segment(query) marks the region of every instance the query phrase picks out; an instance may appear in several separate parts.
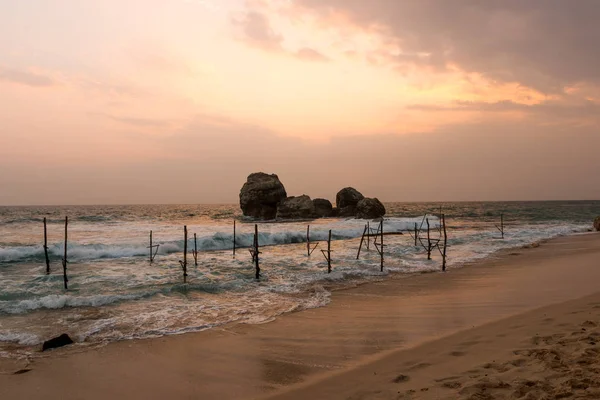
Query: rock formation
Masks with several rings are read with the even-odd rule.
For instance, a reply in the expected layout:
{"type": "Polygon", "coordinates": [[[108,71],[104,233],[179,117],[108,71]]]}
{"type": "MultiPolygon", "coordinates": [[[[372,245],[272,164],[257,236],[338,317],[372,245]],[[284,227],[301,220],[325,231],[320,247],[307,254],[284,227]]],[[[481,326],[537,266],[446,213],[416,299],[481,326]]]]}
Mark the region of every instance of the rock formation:
{"type": "Polygon", "coordinates": [[[277,175],[259,172],[250,174],[240,192],[240,206],[244,214],[242,215],[264,220],[281,219],[302,219],[326,217],[352,217],[368,219],[382,218],[386,212],[384,205],[377,198],[366,198],[358,191],[351,187],[344,188],[336,194],[336,207],[332,207],[330,200],[318,198],[313,200],[307,195],[287,197],[286,190],[277,175]]]}
{"type": "Polygon", "coordinates": [[[240,192],[240,206],[244,215],[267,220],[276,218],[278,205],[287,197],[286,190],[276,174],[269,175],[261,172],[259,173],[254,173],[248,176],[247,181],[243,186],[240,192]]]}
{"type": "Polygon", "coordinates": [[[600,216],[598,216],[594,221],[594,226],[595,230],[600,232],[600,216]]]}
{"type": "Polygon", "coordinates": [[[318,198],[317,198],[312,201],[315,208],[315,216],[320,217],[328,217],[332,216],[333,212],[333,209],[332,204],[329,200],[318,198]]]}
{"type": "Polygon", "coordinates": [[[285,198],[278,206],[277,211],[277,218],[286,219],[303,219],[315,217],[315,207],[313,202],[308,195],[305,195],[295,197],[295,196],[285,198]]]}
{"type": "Polygon", "coordinates": [[[376,198],[364,198],[357,203],[356,210],[356,217],[364,219],[371,219],[383,217],[386,213],[386,210],[383,204],[376,198]]]}
{"type": "Polygon", "coordinates": [[[340,210],[349,206],[356,206],[360,200],[364,199],[363,195],[355,189],[351,187],[346,187],[338,192],[336,196],[336,205],[340,210]]]}

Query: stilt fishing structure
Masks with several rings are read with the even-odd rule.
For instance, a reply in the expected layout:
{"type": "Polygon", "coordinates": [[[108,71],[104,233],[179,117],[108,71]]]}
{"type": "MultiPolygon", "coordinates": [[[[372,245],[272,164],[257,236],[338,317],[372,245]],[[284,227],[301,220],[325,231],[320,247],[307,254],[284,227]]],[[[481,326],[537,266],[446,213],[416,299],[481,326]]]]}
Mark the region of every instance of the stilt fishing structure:
{"type": "Polygon", "coordinates": [[[65,225],[64,246],[64,253],[62,261],[63,268],[63,272],[64,290],[68,290],[67,266],[68,261],[67,260],[67,253],[68,231],[68,216],[66,216],[65,219],[65,225]]]}
{"type": "MultiPolygon", "coordinates": [[[[440,227],[436,227],[440,234],[439,238],[432,238],[430,219],[431,214],[425,214],[420,228],[416,222],[413,228],[406,229],[416,245],[420,244],[426,250],[428,260],[432,260],[432,251],[437,248],[442,258],[442,271],[446,271],[447,263],[448,235],[445,214],[440,213],[440,227]],[[421,232],[424,224],[426,226],[427,232],[426,238],[421,232]]],[[[384,219],[382,218],[376,228],[372,228],[369,221],[365,224],[361,238],[356,258],[358,261],[364,246],[369,251],[369,242],[373,237],[373,244],[378,253],[380,270],[383,272],[385,264],[385,251],[384,236],[403,235],[402,231],[390,232],[384,232],[384,219]]],[[[255,223],[253,244],[249,249],[255,269],[255,279],[260,280],[260,257],[261,253],[259,243],[258,224],[255,223]]],[[[68,278],[67,273],[68,257],[68,215],[64,225],[64,253],[62,259],[64,287],[68,291],[68,278]]],[[[187,226],[184,226],[184,236],[183,259],[179,261],[183,271],[183,282],[187,284],[187,269],[188,233],[187,226]]],[[[327,248],[321,251],[327,263],[328,273],[332,273],[332,261],[331,252],[332,230],[328,231],[327,248]]],[[[46,274],[50,274],[50,264],[48,250],[48,242],[47,221],[44,217],[44,249],[46,265],[46,274]]],[[[307,225],[306,236],[306,251],[309,258],[321,242],[311,242],[310,233],[310,225],[307,225]]],[[[153,233],[151,229],[150,234],[149,256],[150,264],[154,261],[160,245],[153,243],[153,233]]],[[[198,267],[198,259],[199,255],[197,234],[194,232],[194,246],[192,252],[194,259],[194,265],[198,267]]],[[[237,229],[235,219],[233,225],[233,257],[235,258],[237,246],[236,229],[237,229]]],[[[504,239],[504,216],[500,214],[500,225],[495,225],[504,239]]]]}
{"type": "Polygon", "coordinates": [[[254,237],[253,246],[249,251],[252,257],[252,260],[255,266],[255,279],[258,280],[260,279],[260,275],[259,256],[261,253],[259,249],[258,226],[259,225],[255,224],[255,230],[254,237]]]}
{"type": "Polygon", "coordinates": [[[236,222],[234,218],[233,225],[233,258],[235,258],[236,252],[236,222]]]}
{"type": "Polygon", "coordinates": [[[331,240],[332,232],[330,229],[329,232],[327,244],[327,250],[321,250],[321,251],[325,258],[328,264],[328,273],[331,273],[331,240]]]}
{"type": "Polygon", "coordinates": [[[379,252],[379,249],[377,240],[379,239],[383,241],[381,238],[384,236],[390,236],[403,235],[403,232],[382,232],[382,220],[377,226],[377,228],[371,228],[369,223],[366,225],[362,235],[357,254],[357,260],[360,258],[361,249],[366,242],[367,246],[367,250],[369,250],[369,242],[371,237],[373,237],[375,245],[379,252]]]}
{"type": "Polygon", "coordinates": [[[495,225],[498,230],[500,231],[501,235],[501,239],[504,239],[504,221],[503,214],[501,214],[500,217],[500,225],[495,225]]]}
{"type": "Polygon", "coordinates": [[[198,257],[197,242],[197,237],[195,232],[194,235],[194,248],[193,253],[192,253],[194,258],[194,262],[195,266],[198,266],[197,257],[198,257]]]}
{"type": "Polygon", "coordinates": [[[159,244],[155,245],[153,245],[153,233],[151,229],[150,234],[150,245],[146,248],[150,249],[149,256],[151,257],[149,258],[150,264],[152,264],[155,258],[159,248],[159,244]]]}
{"type": "MultiPolygon", "coordinates": [[[[431,253],[434,248],[438,247],[441,240],[441,235],[440,233],[440,238],[436,239],[431,239],[431,231],[429,219],[425,214],[424,220],[426,224],[427,230],[427,241],[425,244],[417,231],[417,238],[422,247],[426,250],[427,254],[427,259],[431,261],[431,253]]],[[[441,227],[439,231],[441,232],[441,227]]]]}
{"type": "Polygon", "coordinates": [[[319,244],[319,242],[315,242],[317,243],[311,249],[310,234],[310,225],[307,225],[306,241],[307,245],[307,256],[309,256],[310,257],[319,244]]]}
{"type": "Polygon", "coordinates": [[[43,245],[45,255],[46,269],[46,274],[49,275],[50,273],[50,263],[48,254],[47,237],[47,228],[46,219],[45,216],[43,220],[44,230],[44,247],[43,245]]]}
{"type": "Polygon", "coordinates": [[[187,275],[188,277],[187,270],[187,245],[188,239],[187,230],[187,226],[184,226],[184,244],[183,257],[183,261],[179,261],[182,267],[183,273],[183,279],[184,283],[187,283],[187,275]]]}

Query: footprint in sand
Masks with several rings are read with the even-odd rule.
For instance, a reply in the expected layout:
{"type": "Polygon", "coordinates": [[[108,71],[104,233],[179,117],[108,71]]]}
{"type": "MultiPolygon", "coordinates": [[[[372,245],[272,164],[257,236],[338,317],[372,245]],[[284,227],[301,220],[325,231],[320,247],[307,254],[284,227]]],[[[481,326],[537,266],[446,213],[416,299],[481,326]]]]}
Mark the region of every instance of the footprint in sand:
{"type": "Polygon", "coordinates": [[[410,380],[410,377],[406,375],[400,374],[400,375],[393,379],[393,383],[401,383],[406,382],[410,380]]]}
{"type": "Polygon", "coordinates": [[[460,357],[465,355],[467,354],[466,352],[458,351],[454,351],[448,354],[455,357],[460,357]]]}

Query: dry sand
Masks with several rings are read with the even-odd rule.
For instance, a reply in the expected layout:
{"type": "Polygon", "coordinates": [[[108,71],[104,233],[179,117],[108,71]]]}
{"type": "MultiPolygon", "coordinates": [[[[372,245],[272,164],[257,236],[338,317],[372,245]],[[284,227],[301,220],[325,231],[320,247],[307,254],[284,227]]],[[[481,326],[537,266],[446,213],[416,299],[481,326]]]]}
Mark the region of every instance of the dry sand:
{"type": "Polygon", "coordinates": [[[0,359],[0,399],[101,399],[110,398],[149,399],[178,398],[227,399],[269,397],[287,399],[321,398],[370,399],[422,398],[426,399],[463,398],[483,399],[508,398],[543,399],[561,397],[599,399],[599,360],[597,343],[600,290],[600,234],[556,239],[534,248],[511,251],[498,259],[449,272],[396,278],[334,293],[330,306],[286,315],[265,325],[235,325],[194,334],[116,343],[97,349],[74,346],[50,352],[46,357],[29,362],[0,359]],[[529,310],[550,305],[559,304],[534,311],[529,310]]]}
{"type": "Polygon", "coordinates": [[[399,351],[345,372],[297,387],[293,387],[285,393],[267,397],[272,400],[297,399],[525,399],[600,399],[600,293],[588,297],[543,308],[465,331],[403,351],[399,351]]]}

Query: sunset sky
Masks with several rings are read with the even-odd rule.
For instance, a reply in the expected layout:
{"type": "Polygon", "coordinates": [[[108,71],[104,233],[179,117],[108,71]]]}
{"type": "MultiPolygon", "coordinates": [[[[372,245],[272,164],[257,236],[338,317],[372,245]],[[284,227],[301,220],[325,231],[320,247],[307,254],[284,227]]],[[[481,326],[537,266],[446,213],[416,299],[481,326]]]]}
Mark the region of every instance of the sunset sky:
{"type": "Polygon", "coordinates": [[[385,201],[600,199],[600,1],[590,0],[486,0],[0,0],[0,205],[39,204],[170,203],[235,203],[247,175],[255,170],[278,174],[290,194],[335,199],[335,192],[347,185],[385,201]]]}

